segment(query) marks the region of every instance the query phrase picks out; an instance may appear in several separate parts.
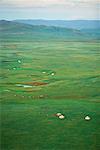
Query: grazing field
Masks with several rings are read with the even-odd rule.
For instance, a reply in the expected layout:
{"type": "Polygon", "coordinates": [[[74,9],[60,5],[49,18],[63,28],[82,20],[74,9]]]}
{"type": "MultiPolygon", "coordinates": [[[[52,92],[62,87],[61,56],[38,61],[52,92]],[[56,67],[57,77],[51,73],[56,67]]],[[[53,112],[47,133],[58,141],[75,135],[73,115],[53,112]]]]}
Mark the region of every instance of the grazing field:
{"type": "Polygon", "coordinates": [[[81,150],[99,150],[99,134],[100,130],[99,128],[100,124],[99,115],[99,101],[100,97],[99,84],[100,79],[99,64],[100,57],[99,54],[99,42],[95,40],[83,41],[52,40],[50,39],[29,41],[21,39],[14,41],[13,38],[9,40],[9,35],[1,45],[0,48],[0,58],[1,64],[0,79],[1,87],[0,85],[1,107],[1,150],[81,150]],[[65,117],[63,120],[59,119],[55,114],[59,112],[62,113],[65,117]],[[91,119],[87,122],[84,118],[88,115],[91,119]]]}

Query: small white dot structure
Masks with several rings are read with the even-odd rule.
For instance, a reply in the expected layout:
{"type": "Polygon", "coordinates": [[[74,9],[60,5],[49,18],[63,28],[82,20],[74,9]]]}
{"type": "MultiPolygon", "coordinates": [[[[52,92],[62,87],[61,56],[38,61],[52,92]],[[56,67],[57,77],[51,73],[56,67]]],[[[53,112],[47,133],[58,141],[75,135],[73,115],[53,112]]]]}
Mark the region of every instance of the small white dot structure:
{"type": "Polygon", "coordinates": [[[21,63],[21,60],[18,60],[18,63],[21,63]]]}
{"type": "Polygon", "coordinates": [[[85,116],[85,120],[88,121],[91,119],[89,116],[85,116]]]}
{"type": "Polygon", "coordinates": [[[60,119],[64,119],[66,117],[64,115],[60,115],[59,118],[60,119]]]}
{"type": "Polygon", "coordinates": [[[45,74],[47,72],[44,71],[41,73],[45,74]]]}
{"type": "Polygon", "coordinates": [[[61,113],[57,113],[56,116],[58,116],[58,117],[62,115],[61,113]]]}
{"type": "Polygon", "coordinates": [[[57,114],[56,112],[56,116],[60,119],[64,119],[66,117],[59,112],[57,114]]]}
{"type": "Polygon", "coordinates": [[[54,76],[56,74],[53,73],[50,75],[54,76]]]}

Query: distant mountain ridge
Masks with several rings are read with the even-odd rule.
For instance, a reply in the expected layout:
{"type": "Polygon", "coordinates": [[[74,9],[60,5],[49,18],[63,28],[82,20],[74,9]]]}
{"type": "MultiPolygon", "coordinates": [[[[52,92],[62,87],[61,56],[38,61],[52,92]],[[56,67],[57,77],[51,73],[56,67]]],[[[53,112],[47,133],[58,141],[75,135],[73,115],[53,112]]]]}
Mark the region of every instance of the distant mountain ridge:
{"type": "Polygon", "coordinates": [[[33,25],[22,23],[16,22],[14,21],[0,20],[0,32],[2,39],[6,39],[7,37],[15,39],[19,39],[32,40],[32,39],[36,40],[37,39],[42,40],[46,39],[45,40],[49,39],[51,40],[55,39],[66,40],[78,40],[99,39],[100,35],[98,31],[98,29],[87,29],[81,30],[62,27],[53,26],[39,25],[33,25]]]}
{"type": "Polygon", "coordinates": [[[14,20],[14,22],[24,23],[26,24],[35,25],[39,25],[54,26],[63,27],[67,28],[80,29],[89,29],[100,28],[100,20],[47,20],[37,19],[39,20],[33,19],[34,20],[30,19],[23,20],[25,19],[21,20],[14,20]]]}
{"type": "Polygon", "coordinates": [[[63,34],[67,32],[67,33],[71,33],[75,34],[78,33],[76,34],[81,34],[81,32],[79,30],[66,28],[64,27],[49,26],[41,25],[31,25],[23,23],[15,22],[11,21],[1,20],[0,23],[0,30],[3,31],[10,32],[8,31],[13,32],[21,32],[19,31],[28,32],[40,32],[53,33],[51,32],[59,33],[63,33],[63,34]]]}
{"type": "Polygon", "coordinates": [[[2,29],[3,30],[7,30],[11,29],[11,30],[19,28],[19,31],[21,29],[25,30],[23,29],[30,29],[31,30],[32,29],[36,31],[36,29],[41,30],[41,29],[50,30],[61,31],[59,30],[63,31],[62,30],[67,31],[71,30],[69,31],[80,31],[76,29],[67,28],[63,27],[52,26],[40,25],[33,25],[25,23],[23,23],[12,21],[4,20],[0,20],[0,31],[2,29]]]}

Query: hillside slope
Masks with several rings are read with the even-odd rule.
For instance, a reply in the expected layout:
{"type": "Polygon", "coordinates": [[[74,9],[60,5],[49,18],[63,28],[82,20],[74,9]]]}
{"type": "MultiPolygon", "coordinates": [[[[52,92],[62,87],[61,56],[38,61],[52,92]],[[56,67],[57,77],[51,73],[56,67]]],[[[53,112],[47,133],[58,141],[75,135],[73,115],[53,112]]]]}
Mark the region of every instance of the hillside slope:
{"type": "Polygon", "coordinates": [[[23,23],[33,25],[42,25],[51,26],[55,26],[68,28],[79,29],[77,30],[82,29],[91,29],[100,28],[100,21],[98,20],[40,20],[42,19],[38,20],[34,19],[33,20],[31,19],[29,20],[14,20],[14,22],[23,23]]]}
{"type": "Polygon", "coordinates": [[[10,41],[10,38],[16,39],[19,40],[17,39],[30,40],[46,40],[48,39],[55,40],[53,39],[57,40],[55,39],[64,40],[88,40],[92,38],[94,39],[98,38],[97,34],[94,34],[95,30],[91,30],[93,31],[92,35],[91,32],[87,32],[87,30],[84,31],[83,29],[82,31],[80,30],[67,28],[61,27],[50,26],[36,25],[28,25],[28,24],[12,22],[12,21],[1,20],[0,23],[0,27],[1,37],[2,41],[4,38],[4,40],[9,38],[10,41]]]}

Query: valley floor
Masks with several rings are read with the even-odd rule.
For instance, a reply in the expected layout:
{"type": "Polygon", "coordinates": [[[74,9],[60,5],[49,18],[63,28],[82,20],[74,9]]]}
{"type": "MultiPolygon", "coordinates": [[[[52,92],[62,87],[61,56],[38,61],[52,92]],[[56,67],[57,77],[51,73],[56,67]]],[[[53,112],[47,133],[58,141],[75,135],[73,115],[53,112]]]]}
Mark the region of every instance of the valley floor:
{"type": "Polygon", "coordinates": [[[51,41],[34,41],[26,42],[22,41],[14,42],[7,41],[3,43],[0,47],[0,57],[1,63],[0,80],[1,84],[0,89],[1,93],[0,95],[1,99],[0,103],[1,103],[1,149],[4,150],[65,150],[99,150],[99,126],[100,122],[99,117],[99,102],[100,97],[99,84],[100,79],[99,62],[100,58],[99,53],[99,43],[96,41],[79,42],[69,41],[51,41]],[[62,120],[56,117],[56,113],[60,112],[66,117],[62,120]],[[88,115],[91,119],[87,121],[83,118],[88,115]]]}

